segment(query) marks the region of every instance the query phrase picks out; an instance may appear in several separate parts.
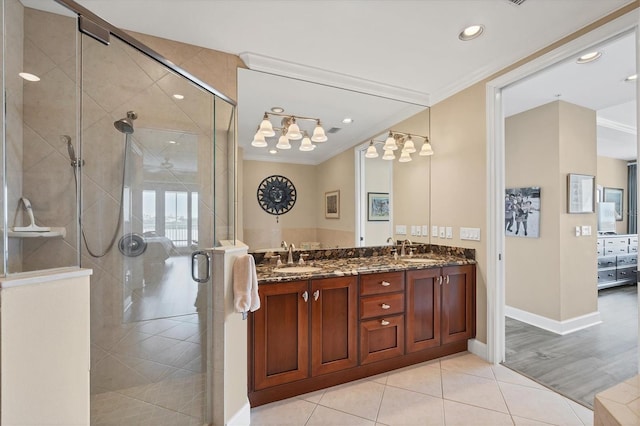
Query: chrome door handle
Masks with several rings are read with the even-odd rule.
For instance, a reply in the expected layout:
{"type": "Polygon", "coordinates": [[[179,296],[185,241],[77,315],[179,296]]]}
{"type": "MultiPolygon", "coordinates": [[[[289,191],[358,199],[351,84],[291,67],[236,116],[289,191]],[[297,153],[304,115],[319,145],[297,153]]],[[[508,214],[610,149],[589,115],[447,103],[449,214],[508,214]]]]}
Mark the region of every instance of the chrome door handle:
{"type": "Polygon", "coordinates": [[[443,277],[441,276],[439,276],[438,279],[439,285],[442,285],[443,281],[443,277]]]}
{"type": "Polygon", "coordinates": [[[446,278],[446,284],[449,284],[450,280],[449,275],[447,275],[446,278]]]}
{"type": "Polygon", "coordinates": [[[382,303],[381,306],[381,308],[385,310],[390,309],[390,305],[386,304],[387,303],[382,303]]]}
{"type": "Polygon", "coordinates": [[[313,293],[314,301],[317,301],[319,297],[319,290],[317,290],[313,293]]]}
{"type": "Polygon", "coordinates": [[[192,262],[191,263],[191,271],[192,279],[196,282],[200,283],[204,283],[209,281],[211,277],[210,268],[210,254],[206,251],[200,250],[192,253],[191,258],[192,262]],[[200,268],[199,267],[200,263],[197,258],[200,256],[204,256],[206,263],[206,274],[204,278],[200,278],[196,276],[196,272],[199,272],[200,268]]]}
{"type": "Polygon", "coordinates": [[[302,295],[303,300],[306,302],[308,301],[308,293],[309,292],[305,291],[304,292],[302,295]]]}
{"type": "Polygon", "coordinates": [[[392,285],[390,283],[386,281],[382,281],[381,284],[384,288],[385,287],[392,285]]]}
{"type": "Polygon", "coordinates": [[[389,321],[382,319],[384,320],[381,320],[380,324],[383,326],[389,325],[390,323],[389,321]]]}

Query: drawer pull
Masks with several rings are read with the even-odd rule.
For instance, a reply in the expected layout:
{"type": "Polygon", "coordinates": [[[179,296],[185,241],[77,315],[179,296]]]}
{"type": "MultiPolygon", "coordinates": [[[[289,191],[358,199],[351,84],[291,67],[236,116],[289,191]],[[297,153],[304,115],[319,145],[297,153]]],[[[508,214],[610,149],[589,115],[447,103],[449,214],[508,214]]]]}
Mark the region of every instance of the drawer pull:
{"type": "Polygon", "coordinates": [[[383,326],[389,325],[390,323],[389,321],[382,319],[384,320],[381,320],[380,324],[383,326]]]}
{"type": "Polygon", "coordinates": [[[319,290],[317,290],[313,293],[314,301],[317,301],[319,297],[319,290]]]}
{"type": "Polygon", "coordinates": [[[446,283],[449,284],[450,280],[449,275],[447,275],[446,278],[446,283]]]}
{"type": "Polygon", "coordinates": [[[385,303],[382,303],[381,306],[381,308],[385,310],[390,309],[391,306],[385,303]]]}
{"type": "Polygon", "coordinates": [[[627,275],[627,272],[620,272],[621,275],[627,275]]]}
{"type": "Polygon", "coordinates": [[[391,285],[391,283],[386,281],[382,281],[381,284],[383,287],[387,287],[391,285]]]}
{"type": "Polygon", "coordinates": [[[441,276],[438,277],[439,285],[442,285],[443,279],[443,277],[441,276]]]}
{"type": "Polygon", "coordinates": [[[308,293],[306,290],[302,295],[303,300],[306,302],[308,301],[308,293]]]}

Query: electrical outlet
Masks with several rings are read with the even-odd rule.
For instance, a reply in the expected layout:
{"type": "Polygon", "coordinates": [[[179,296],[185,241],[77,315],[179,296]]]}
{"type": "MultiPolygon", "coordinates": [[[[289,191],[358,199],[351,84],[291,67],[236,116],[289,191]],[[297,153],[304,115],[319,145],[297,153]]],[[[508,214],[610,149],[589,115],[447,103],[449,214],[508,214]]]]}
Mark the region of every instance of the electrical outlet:
{"type": "Polygon", "coordinates": [[[427,237],[428,235],[428,226],[426,225],[422,225],[422,235],[423,237],[427,237]]]}
{"type": "Polygon", "coordinates": [[[445,227],[438,227],[438,234],[440,238],[446,238],[446,232],[445,227]]]}
{"type": "Polygon", "coordinates": [[[453,237],[453,232],[452,227],[446,227],[446,238],[448,239],[452,239],[453,237]]]}
{"type": "Polygon", "coordinates": [[[434,238],[437,238],[438,236],[438,226],[434,225],[432,227],[432,233],[431,233],[434,238]]]}

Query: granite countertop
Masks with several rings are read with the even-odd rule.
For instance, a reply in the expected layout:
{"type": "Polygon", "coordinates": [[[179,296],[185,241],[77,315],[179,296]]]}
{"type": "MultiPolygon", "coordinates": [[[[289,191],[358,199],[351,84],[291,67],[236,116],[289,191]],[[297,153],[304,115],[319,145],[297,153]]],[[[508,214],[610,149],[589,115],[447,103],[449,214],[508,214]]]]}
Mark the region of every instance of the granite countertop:
{"type": "Polygon", "coordinates": [[[422,253],[417,255],[394,258],[392,255],[361,257],[356,257],[310,260],[301,265],[296,262],[292,265],[286,265],[286,261],[281,267],[265,261],[256,265],[259,284],[275,283],[314,278],[324,278],[341,276],[383,272],[402,271],[455,265],[476,264],[475,260],[455,255],[445,254],[422,253]],[[289,267],[315,267],[321,269],[310,272],[285,272],[289,267]]]}

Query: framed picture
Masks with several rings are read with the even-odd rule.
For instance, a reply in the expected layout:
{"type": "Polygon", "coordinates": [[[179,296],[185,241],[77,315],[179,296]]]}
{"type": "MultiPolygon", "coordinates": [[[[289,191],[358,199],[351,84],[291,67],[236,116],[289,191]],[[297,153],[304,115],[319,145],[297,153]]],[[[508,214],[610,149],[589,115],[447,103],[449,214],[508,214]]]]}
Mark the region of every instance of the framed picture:
{"type": "Polygon", "coordinates": [[[325,218],[336,219],[340,217],[340,191],[338,190],[333,191],[325,192],[325,218]]]}
{"type": "Polygon", "coordinates": [[[571,214],[590,213],[595,213],[594,182],[594,176],[578,174],[568,174],[567,179],[567,212],[571,214]]]}
{"type": "Polygon", "coordinates": [[[623,189],[617,188],[609,188],[605,187],[603,194],[603,202],[613,202],[615,206],[615,217],[616,221],[623,221],[623,189]]]}
{"type": "Polygon", "coordinates": [[[368,221],[389,221],[389,193],[385,193],[367,192],[368,206],[368,221]]]}
{"type": "Polygon", "coordinates": [[[510,237],[529,238],[538,238],[540,235],[540,225],[541,205],[540,201],[541,187],[522,187],[520,188],[507,188],[505,194],[505,234],[510,237]]]}

